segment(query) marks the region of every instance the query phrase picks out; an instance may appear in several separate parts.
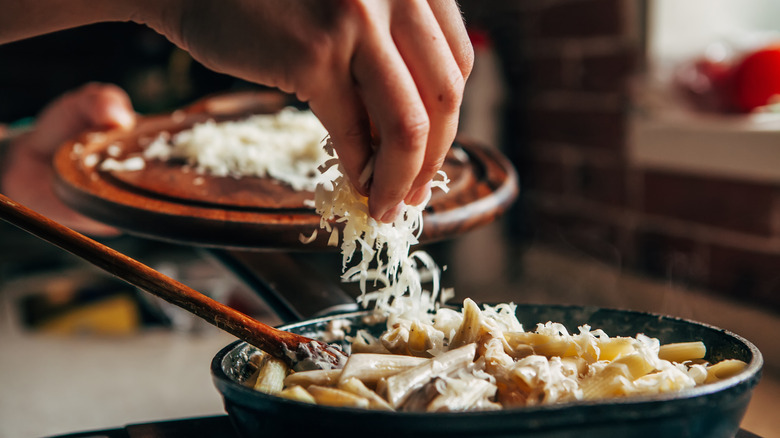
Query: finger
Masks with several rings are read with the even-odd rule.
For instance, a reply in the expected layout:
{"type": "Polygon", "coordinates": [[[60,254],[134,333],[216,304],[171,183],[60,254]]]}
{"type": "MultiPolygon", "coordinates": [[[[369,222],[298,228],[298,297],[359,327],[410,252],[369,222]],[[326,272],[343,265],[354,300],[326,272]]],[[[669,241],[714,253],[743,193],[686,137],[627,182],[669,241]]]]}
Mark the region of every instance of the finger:
{"type": "Polygon", "coordinates": [[[410,205],[419,205],[428,199],[431,193],[431,189],[432,185],[430,180],[416,190],[412,190],[408,200],[406,203],[410,205]]]}
{"type": "Polygon", "coordinates": [[[468,78],[472,70],[474,61],[474,51],[460,10],[456,2],[451,0],[428,0],[431,9],[447,41],[451,51],[462,73],[464,80],[468,78]]]}
{"type": "Polygon", "coordinates": [[[412,185],[412,190],[405,200],[410,204],[414,196],[418,201],[421,196],[416,196],[424,185],[432,179],[443,163],[457,131],[459,112],[465,81],[460,67],[456,61],[446,38],[427,2],[420,0],[414,2],[405,2],[403,8],[395,11],[392,23],[392,34],[401,55],[406,63],[419,91],[430,120],[430,130],[422,166],[412,185]]]}
{"type": "Polygon", "coordinates": [[[116,128],[131,129],[135,124],[135,114],[129,97],[126,92],[119,87],[111,84],[89,84],[83,88],[81,93],[77,94],[77,104],[90,128],[116,128]]]}
{"type": "MultiPolygon", "coordinates": [[[[327,87],[328,91],[309,102],[311,110],[320,120],[328,132],[332,140],[340,161],[349,179],[358,191],[366,197],[369,193],[368,186],[360,178],[362,172],[372,153],[370,144],[371,140],[368,115],[357,93],[354,82],[342,80],[340,84],[334,83],[327,87]]],[[[351,75],[345,74],[345,78],[351,79],[351,75]]]]}
{"type": "Polygon", "coordinates": [[[372,217],[389,223],[393,218],[385,217],[386,213],[397,206],[408,194],[422,164],[430,125],[426,111],[411,75],[389,34],[380,32],[376,27],[366,32],[362,44],[358,47],[353,63],[353,72],[371,120],[375,125],[379,137],[374,172],[369,199],[369,209],[372,217]]]}
{"type": "Polygon", "coordinates": [[[43,129],[37,129],[32,133],[33,137],[29,143],[36,153],[42,156],[50,155],[59,145],[88,129],[107,129],[119,127],[130,128],[135,125],[135,117],[128,95],[121,89],[113,85],[91,83],[67,93],[54,101],[45,108],[37,118],[36,126],[43,129]]]}

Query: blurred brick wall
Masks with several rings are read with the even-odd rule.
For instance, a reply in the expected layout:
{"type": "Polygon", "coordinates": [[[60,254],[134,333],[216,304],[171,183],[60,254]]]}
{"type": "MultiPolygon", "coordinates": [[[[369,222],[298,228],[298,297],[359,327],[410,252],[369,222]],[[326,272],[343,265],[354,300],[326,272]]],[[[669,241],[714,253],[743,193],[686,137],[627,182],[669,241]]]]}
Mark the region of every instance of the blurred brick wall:
{"type": "Polygon", "coordinates": [[[500,54],[509,89],[503,146],[521,173],[522,197],[511,219],[518,244],[541,243],[604,261],[625,270],[668,280],[677,284],[705,288],[719,294],[780,310],[780,186],[767,184],[633,168],[628,160],[628,122],[631,111],[630,82],[644,66],[644,2],[613,0],[503,0],[489,3],[476,0],[462,2],[467,24],[487,30],[500,54]]]}

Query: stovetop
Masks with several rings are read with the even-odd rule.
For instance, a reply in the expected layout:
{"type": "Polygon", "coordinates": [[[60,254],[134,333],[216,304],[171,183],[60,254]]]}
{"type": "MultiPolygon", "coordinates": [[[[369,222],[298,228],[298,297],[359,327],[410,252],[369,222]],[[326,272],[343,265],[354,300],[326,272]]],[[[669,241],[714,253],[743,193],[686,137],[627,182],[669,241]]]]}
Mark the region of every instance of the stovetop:
{"type": "MultiPolygon", "coordinates": [[[[49,438],[186,438],[239,438],[238,434],[233,427],[227,415],[219,415],[221,416],[204,417],[129,425],[122,428],[107,430],[91,431],[65,435],[49,438]]],[[[761,438],[759,435],[740,429],[734,438],[761,438]]]]}

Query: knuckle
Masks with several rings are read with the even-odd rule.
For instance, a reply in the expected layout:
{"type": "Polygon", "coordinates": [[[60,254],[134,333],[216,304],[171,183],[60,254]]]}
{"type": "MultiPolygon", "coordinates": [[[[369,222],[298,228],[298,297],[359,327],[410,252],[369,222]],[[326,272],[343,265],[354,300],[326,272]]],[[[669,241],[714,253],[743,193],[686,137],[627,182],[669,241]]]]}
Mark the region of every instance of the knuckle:
{"type": "Polygon", "coordinates": [[[327,71],[324,58],[321,52],[312,47],[305,50],[301,58],[301,62],[288,67],[283,76],[285,77],[278,86],[287,92],[294,92],[301,101],[307,101],[315,99],[328,88],[322,85],[325,85],[330,76],[327,71]]]}
{"type": "Polygon", "coordinates": [[[419,173],[419,178],[426,181],[430,180],[439,170],[443,166],[446,156],[442,155],[443,156],[431,157],[430,159],[426,159],[423,163],[419,173]]]}
{"type": "Polygon", "coordinates": [[[430,129],[430,120],[424,112],[418,115],[411,115],[401,119],[395,131],[395,135],[400,147],[411,151],[415,151],[420,149],[424,149],[430,129]]]}
{"type": "Polygon", "coordinates": [[[450,114],[458,111],[462,101],[463,94],[465,87],[465,80],[460,71],[454,70],[441,82],[442,86],[437,97],[437,104],[439,111],[450,114]]]}
{"type": "Polygon", "coordinates": [[[388,200],[390,204],[391,203],[396,203],[405,197],[408,191],[408,187],[405,185],[402,187],[398,185],[394,184],[388,187],[384,187],[380,196],[384,199],[388,200]]]}

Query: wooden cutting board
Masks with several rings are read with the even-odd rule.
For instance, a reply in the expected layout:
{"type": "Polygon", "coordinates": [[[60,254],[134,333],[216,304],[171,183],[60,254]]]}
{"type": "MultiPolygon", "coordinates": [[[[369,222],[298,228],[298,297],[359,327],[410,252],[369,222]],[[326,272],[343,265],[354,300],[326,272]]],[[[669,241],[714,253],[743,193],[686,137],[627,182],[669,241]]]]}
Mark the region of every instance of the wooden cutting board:
{"type": "MultiPolygon", "coordinates": [[[[246,177],[239,179],[199,174],[178,162],[147,161],[144,169],[135,171],[104,171],[89,162],[97,157],[101,161],[109,156],[109,146],[121,151],[113,157],[120,160],[137,153],[153,138],[164,131],[172,134],[211,119],[218,121],[242,119],[252,114],[274,113],[286,105],[285,96],[272,92],[242,92],[209,97],[173,113],[141,118],[133,131],[89,132],[62,146],[55,156],[56,192],[68,205],[88,216],[132,234],[185,244],[233,249],[257,249],[310,250],[327,248],[327,234],[322,232],[313,243],[304,246],[298,238],[302,234],[308,236],[319,227],[319,215],[304,202],[313,198],[313,192],[299,191],[271,178],[246,177]]],[[[443,168],[451,180],[449,193],[435,190],[426,212],[422,241],[426,242],[450,238],[493,220],[505,211],[518,195],[517,174],[507,159],[495,149],[464,141],[456,141],[448,155],[443,168]]]]}

